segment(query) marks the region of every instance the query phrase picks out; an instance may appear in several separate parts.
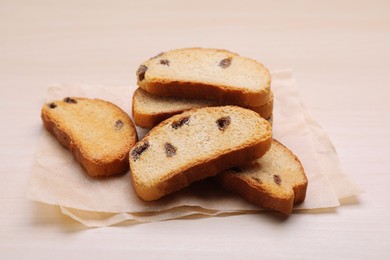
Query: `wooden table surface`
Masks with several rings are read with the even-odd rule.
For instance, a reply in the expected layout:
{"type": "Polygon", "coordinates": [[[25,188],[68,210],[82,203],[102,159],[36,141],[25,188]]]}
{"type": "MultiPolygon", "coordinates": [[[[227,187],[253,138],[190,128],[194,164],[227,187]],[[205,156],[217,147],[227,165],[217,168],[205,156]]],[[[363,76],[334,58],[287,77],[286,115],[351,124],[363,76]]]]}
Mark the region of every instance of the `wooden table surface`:
{"type": "Polygon", "coordinates": [[[331,259],[390,259],[390,158],[390,1],[324,1],[316,3],[312,1],[125,1],[35,1],[5,0],[0,2],[0,113],[1,117],[0,142],[0,259],[65,259],[92,257],[96,259],[112,258],[141,259],[167,258],[172,259],[255,259],[264,258],[331,259]],[[104,228],[88,229],[61,213],[58,207],[32,202],[25,198],[38,141],[42,131],[40,111],[48,85],[54,83],[116,85],[136,84],[135,70],[145,59],[165,50],[193,46],[224,48],[261,61],[271,70],[291,68],[294,72],[301,98],[307,108],[329,134],[337,150],[345,172],[364,189],[365,193],[352,200],[345,201],[341,207],[318,214],[295,214],[283,221],[269,213],[195,219],[183,219],[136,225],[119,225],[104,228]]]}

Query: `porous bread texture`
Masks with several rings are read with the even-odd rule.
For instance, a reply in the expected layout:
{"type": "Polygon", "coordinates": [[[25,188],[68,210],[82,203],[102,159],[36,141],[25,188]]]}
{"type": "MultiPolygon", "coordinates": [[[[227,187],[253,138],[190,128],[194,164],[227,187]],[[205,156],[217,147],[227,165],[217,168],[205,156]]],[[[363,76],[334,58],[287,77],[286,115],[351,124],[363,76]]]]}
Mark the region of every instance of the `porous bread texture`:
{"type": "Polygon", "coordinates": [[[97,177],[108,176],[116,174],[123,173],[129,169],[128,157],[129,151],[133,145],[137,142],[137,134],[133,123],[130,118],[125,112],[115,105],[104,100],[73,97],[68,97],[63,100],[52,101],[43,105],[41,112],[41,118],[46,129],[53,134],[60,143],[72,152],[75,158],[90,176],[97,177]]]}
{"type": "MultiPolygon", "coordinates": [[[[191,99],[167,97],[163,97],[149,93],[141,88],[137,88],[133,94],[132,111],[135,124],[140,127],[147,128],[152,128],[164,120],[176,114],[182,113],[184,111],[203,107],[214,106],[222,106],[219,102],[203,99],[191,99]]],[[[271,90],[268,99],[268,100],[264,105],[256,106],[247,106],[246,108],[250,109],[258,113],[262,118],[269,119],[273,111],[273,102],[274,98],[271,90]]],[[[222,104],[226,106],[230,104],[222,104]]]]}
{"type": "Polygon", "coordinates": [[[225,50],[201,48],[186,48],[173,50],[160,54],[152,58],[141,64],[137,71],[138,85],[142,88],[151,93],[163,96],[184,98],[207,99],[242,106],[259,106],[267,102],[270,89],[271,77],[269,71],[260,63],[252,59],[242,57],[235,53],[225,50]]]}
{"type": "Polygon", "coordinates": [[[183,188],[195,181],[209,177],[229,168],[261,157],[270,147],[272,140],[272,130],[270,124],[253,111],[239,107],[230,106],[222,107],[208,107],[187,111],[166,120],[151,130],[144,139],[137,143],[130,151],[130,169],[134,188],[139,197],[148,201],[155,200],[167,194],[183,188]]]}
{"type": "Polygon", "coordinates": [[[250,202],[258,206],[278,211],[287,214],[291,213],[294,205],[302,203],[305,199],[308,182],[302,165],[299,160],[287,147],[283,146],[280,142],[273,140],[270,150],[262,157],[253,162],[239,167],[235,167],[219,174],[215,178],[221,186],[230,191],[237,193],[250,202]]]}

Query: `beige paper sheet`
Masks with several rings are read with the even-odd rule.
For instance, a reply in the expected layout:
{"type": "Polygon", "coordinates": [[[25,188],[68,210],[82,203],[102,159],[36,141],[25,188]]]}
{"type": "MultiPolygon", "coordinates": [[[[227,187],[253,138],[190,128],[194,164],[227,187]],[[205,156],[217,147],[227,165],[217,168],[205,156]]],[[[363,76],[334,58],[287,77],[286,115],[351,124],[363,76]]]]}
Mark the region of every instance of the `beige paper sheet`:
{"type": "MultiPolygon", "coordinates": [[[[233,214],[251,212],[260,210],[239,197],[225,191],[208,180],[198,182],[183,190],[170,195],[154,202],[144,202],[137,197],[132,187],[129,174],[101,180],[88,177],[74,159],[72,155],[57,142],[47,131],[43,130],[42,136],[38,148],[28,193],[29,199],[60,206],[63,213],[88,226],[105,226],[127,221],[126,223],[136,223],[165,220],[188,216],[213,216],[223,214],[233,214]]],[[[296,209],[318,209],[340,206],[339,199],[356,195],[361,192],[360,188],[341,171],[337,155],[326,133],[306,111],[299,100],[291,69],[272,73],[272,87],[275,98],[275,105],[273,119],[273,125],[274,137],[291,149],[300,159],[305,169],[309,182],[306,199],[304,203],[296,207],[296,209]]],[[[136,87],[122,86],[84,86],[60,85],[50,87],[47,94],[47,100],[61,99],[66,96],[78,96],[104,99],[115,103],[131,115],[131,96],[136,87]]],[[[141,138],[146,133],[145,129],[136,128],[141,138]]]]}

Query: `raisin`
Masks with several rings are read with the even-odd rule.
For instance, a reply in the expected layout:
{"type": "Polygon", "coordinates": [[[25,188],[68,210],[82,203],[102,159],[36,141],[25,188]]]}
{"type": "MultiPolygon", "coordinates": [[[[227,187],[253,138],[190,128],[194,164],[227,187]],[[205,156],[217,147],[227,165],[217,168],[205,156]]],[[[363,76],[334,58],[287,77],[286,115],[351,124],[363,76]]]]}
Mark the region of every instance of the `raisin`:
{"type": "Polygon", "coordinates": [[[71,104],[75,104],[78,102],[74,99],[69,97],[67,97],[62,100],[65,102],[71,104]]]}
{"type": "Polygon", "coordinates": [[[172,144],[168,143],[165,143],[164,148],[165,146],[165,152],[167,157],[172,157],[176,154],[177,148],[175,148],[172,144]]]}
{"type": "Polygon", "coordinates": [[[47,105],[50,107],[48,108],[53,109],[57,107],[58,106],[54,103],[51,103],[47,105]]]}
{"type": "Polygon", "coordinates": [[[219,129],[219,130],[224,131],[225,131],[228,126],[229,126],[231,122],[231,119],[228,115],[227,117],[223,117],[217,120],[216,123],[219,129]]]}
{"type": "Polygon", "coordinates": [[[124,125],[122,121],[121,120],[117,120],[115,123],[115,128],[116,130],[120,130],[123,126],[124,125]]]}
{"type": "Polygon", "coordinates": [[[161,61],[160,59],[160,64],[169,66],[170,65],[170,61],[166,59],[162,59],[161,61]]]}
{"type": "Polygon", "coordinates": [[[256,177],[252,177],[254,176],[250,177],[255,181],[259,183],[260,184],[262,184],[262,180],[256,177]]]}
{"type": "Polygon", "coordinates": [[[181,120],[176,121],[171,124],[172,128],[177,129],[183,126],[184,124],[189,125],[189,119],[191,118],[187,117],[184,117],[180,119],[181,120]]]}
{"type": "Polygon", "coordinates": [[[149,145],[149,144],[147,141],[143,143],[143,144],[136,147],[132,150],[131,155],[134,161],[138,160],[143,152],[144,152],[148,149],[149,145]]]}
{"type": "Polygon", "coordinates": [[[231,64],[232,58],[227,58],[222,60],[221,60],[219,64],[219,66],[223,68],[224,69],[230,66],[231,64]]]}
{"type": "Polygon", "coordinates": [[[232,167],[231,170],[232,170],[237,173],[243,172],[242,171],[242,169],[238,167],[232,167]]]}
{"type": "Polygon", "coordinates": [[[144,80],[146,71],[148,70],[148,67],[144,65],[140,65],[140,66],[137,71],[138,78],[140,81],[144,80]]]}
{"type": "Polygon", "coordinates": [[[279,175],[273,175],[273,178],[275,183],[280,186],[282,181],[279,175]]]}

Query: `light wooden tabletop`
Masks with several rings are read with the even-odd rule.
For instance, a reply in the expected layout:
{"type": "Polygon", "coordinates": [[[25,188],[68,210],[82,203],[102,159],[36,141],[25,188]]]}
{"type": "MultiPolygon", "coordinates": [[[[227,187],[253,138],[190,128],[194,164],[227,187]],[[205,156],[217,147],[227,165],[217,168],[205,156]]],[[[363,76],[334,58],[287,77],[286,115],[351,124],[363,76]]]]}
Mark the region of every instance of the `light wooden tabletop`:
{"type": "Polygon", "coordinates": [[[310,1],[140,1],[33,1],[7,0],[0,2],[0,113],[1,117],[0,140],[0,179],[0,259],[39,258],[47,259],[92,257],[100,259],[109,257],[138,259],[142,258],[247,259],[269,258],[328,259],[390,259],[390,201],[389,197],[390,177],[390,1],[325,1],[321,3],[310,1]],[[36,203],[25,199],[37,144],[42,131],[40,111],[49,84],[57,83],[115,85],[136,84],[135,71],[141,62],[161,51],[192,46],[224,48],[261,61],[271,70],[292,68],[302,101],[330,136],[337,149],[344,171],[365,189],[365,193],[352,200],[346,201],[336,210],[330,210],[320,214],[294,214],[286,221],[267,213],[208,218],[175,220],[136,225],[120,225],[104,228],[88,229],[61,213],[58,207],[36,203]]]}

